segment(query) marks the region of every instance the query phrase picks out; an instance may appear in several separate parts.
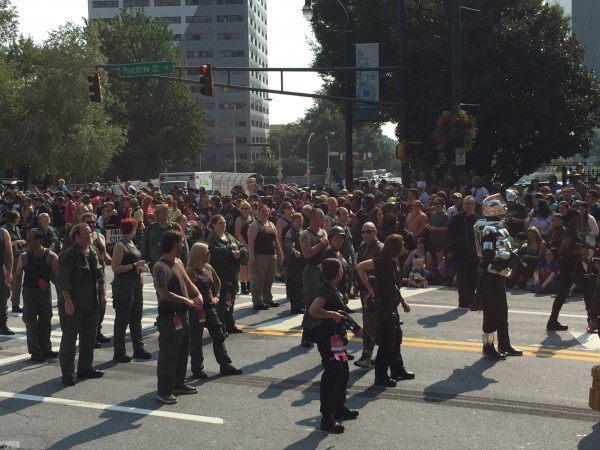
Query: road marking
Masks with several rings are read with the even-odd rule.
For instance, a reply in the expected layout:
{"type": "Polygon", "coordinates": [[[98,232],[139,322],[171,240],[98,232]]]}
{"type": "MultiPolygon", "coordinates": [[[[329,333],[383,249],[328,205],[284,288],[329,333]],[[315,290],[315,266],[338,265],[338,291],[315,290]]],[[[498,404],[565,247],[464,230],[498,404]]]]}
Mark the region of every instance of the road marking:
{"type": "Polygon", "coordinates": [[[218,417],[214,417],[195,415],[158,410],[154,410],[90,402],[52,397],[46,397],[0,391],[0,397],[7,398],[11,398],[41,403],[48,403],[90,409],[120,412],[145,416],[151,416],[198,422],[220,425],[224,424],[224,420],[218,417]]]}
{"type": "MultiPolygon", "coordinates": [[[[549,358],[600,363],[600,354],[596,354],[586,350],[581,351],[558,348],[553,348],[545,346],[526,346],[524,347],[518,346],[524,352],[524,356],[529,356],[543,358],[549,358]]],[[[410,347],[449,350],[476,352],[481,352],[482,348],[482,343],[475,341],[453,341],[422,338],[416,338],[404,337],[402,345],[410,347]]],[[[303,333],[299,330],[293,330],[259,327],[244,326],[238,323],[237,326],[243,329],[245,333],[286,337],[300,337],[303,333]]],[[[362,342],[362,338],[350,337],[350,340],[356,342],[362,342]]]]}

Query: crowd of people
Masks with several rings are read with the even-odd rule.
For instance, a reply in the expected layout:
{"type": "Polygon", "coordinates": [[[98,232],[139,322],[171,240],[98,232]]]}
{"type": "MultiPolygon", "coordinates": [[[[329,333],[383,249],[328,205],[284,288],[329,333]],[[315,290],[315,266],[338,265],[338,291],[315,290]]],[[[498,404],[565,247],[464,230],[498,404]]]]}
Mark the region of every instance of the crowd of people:
{"type": "Polygon", "coordinates": [[[402,330],[398,307],[409,313],[410,307],[402,297],[400,286],[419,289],[434,285],[458,288],[458,307],[473,307],[481,258],[472,231],[486,197],[499,193],[506,202],[504,222],[510,242],[521,262],[506,281],[507,286],[530,290],[539,295],[556,293],[547,329],[566,330],[557,320],[562,305],[573,288],[582,290],[588,314],[587,332],[598,329],[595,271],[600,270],[600,259],[594,257],[600,217],[599,188],[595,177],[584,180],[583,173],[573,172],[564,187],[552,176],[548,184],[533,180],[530,185],[508,188],[488,177],[464,172],[458,182],[434,172],[417,174],[406,186],[393,182],[364,182],[351,192],[338,183],[304,190],[283,184],[255,186],[251,192],[238,185],[229,193],[177,186],[167,193],[149,183],[139,190],[130,183],[91,183],[71,191],[63,179],[54,191],[37,186],[34,193],[5,189],[0,196],[1,251],[0,296],[0,334],[13,334],[7,323],[8,299],[14,312],[23,312],[28,349],[34,363],[59,356],[64,385],[75,385],[75,341],[80,338],[77,378],[99,378],[104,374],[93,367],[93,349],[112,341],[101,332],[106,305],[105,266],[110,265],[113,271],[112,300],[115,311],[113,345],[115,362],[127,363],[133,358],[151,359],[142,339],[143,272],[152,272],[158,299],[158,400],[166,404],[176,403],[178,395],[197,393],[197,389],[184,383],[190,355],[192,377],[206,379],[201,342],[204,327],[212,338],[214,353],[223,375],[241,374],[227,354],[225,341],[229,334],[243,332],[236,326],[235,305],[238,295],[250,294],[255,313],[282,306],[272,295],[273,280],[284,280],[291,314],[303,314],[301,346],[310,348],[317,344],[325,369],[322,384],[330,387],[322,395],[323,430],[343,432],[337,420],[357,417],[358,413],[344,407],[348,360],[355,358],[345,350],[344,314],[352,313],[348,299],[361,298],[363,354],[353,364],[364,369],[375,364],[375,383],[389,388],[416,375],[406,370],[401,354],[402,330]],[[50,345],[51,283],[57,284],[59,317],[63,331],[59,354],[50,345]],[[128,327],[134,352],[129,357],[125,343],[128,327]]]}

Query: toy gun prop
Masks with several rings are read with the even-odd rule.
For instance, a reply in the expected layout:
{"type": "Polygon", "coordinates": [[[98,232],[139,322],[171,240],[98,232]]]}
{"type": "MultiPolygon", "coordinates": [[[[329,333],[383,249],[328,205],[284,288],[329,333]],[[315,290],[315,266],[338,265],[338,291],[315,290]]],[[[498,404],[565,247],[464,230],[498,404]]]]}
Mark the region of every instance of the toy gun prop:
{"type": "Polygon", "coordinates": [[[342,321],[342,325],[348,330],[350,330],[356,335],[362,331],[363,337],[370,341],[373,341],[373,338],[366,333],[362,328],[347,312],[338,309],[338,313],[343,316],[342,321]]]}

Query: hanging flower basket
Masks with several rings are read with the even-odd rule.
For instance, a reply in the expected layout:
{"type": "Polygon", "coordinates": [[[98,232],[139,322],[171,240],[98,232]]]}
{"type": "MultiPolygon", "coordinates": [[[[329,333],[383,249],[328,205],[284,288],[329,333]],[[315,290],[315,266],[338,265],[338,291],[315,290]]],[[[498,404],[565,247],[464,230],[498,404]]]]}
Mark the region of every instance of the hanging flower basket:
{"type": "Polygon", "coordinates": [[[447,147],[458,148],[463,148],[467,152],[472,150],[478,131],[476,117],[468,113],[460,108],[458,111],[445,111],[438,117],[434,131],[431,136],[432,141],[437,144],[437,150],[443,150],[447,147]]]}

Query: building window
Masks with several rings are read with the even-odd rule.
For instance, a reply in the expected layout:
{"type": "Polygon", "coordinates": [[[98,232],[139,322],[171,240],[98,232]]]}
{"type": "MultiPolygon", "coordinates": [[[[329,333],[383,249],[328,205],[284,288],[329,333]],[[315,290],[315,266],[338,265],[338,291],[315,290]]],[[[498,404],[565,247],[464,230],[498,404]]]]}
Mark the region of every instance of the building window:
{"type": "Polygon", "coordinates": [[[174,34],[174,40],[177,41],[181,41],[182,39],[182,35],[180,34],[174,34]]]}
{"type": "Polygon", "coordinates": [[[149,7],[150,5],[150,1],[148,0],[123,0],[123,7],[149,7]]]}
{"type": "Polygon", "coordinates": [[[246,108],[246,103],[244,102],[225,102],[219,104],[219,109],[236,109],[240,110],[246,108]]]}
{"type": "Polygon", "coordinates": [[[231,121],[233,120],[219,120],[219,127],[232,127],[233,122],[231,121]]]}
{"type": "Polygon", "coordinates": [[[106,8],[119,7],[119,1],[117,0],[106,0],[104,1],[92,1],[92,8],[106,8]]]}
{"type": "Polygon", "coordinates": [[[212,0],[186,0],[185,4],[188,6],[201,5],[212,5],[212,0]]]}
{"type": "Polygon", "coordinates": [[[213,137],[208,137],[208,136],[204,139],[206,139],[206,144],[209,145],[214,145],[215,143],[215,138],[213,137]]]}
{"type": "Polygon", "coordinates": [[[194,34],[190,33],[186,33],[186,40],[189,41],[206,41],[213,40],[213,33],[198,33],[194,34]]]}
{"type": "Polygon", "coordinates": [[[210,128],[211,127],[215,127],[215,120],[206,120],[205,122],[206,126],[210,128]]]}
{"type": "Polygon", "coordinates": [[[239,144],[246,144],[247,142],[247,138],[244,136],[240,136],[242,137],[236,137],[236,143],[239,144]]]}
{"type": "Polygon", "coordinates": [[[218,15],[217,18],[217,22],[243,22],[243,16],[241,15],[218,15]]]}
{"type": "Polygon", "coordinates": [[[208,15],[203,15],[205,16],[187,16],[186,19],[186,23],[212,23],[212,16],[208,15]]]}
{"type": "MultiPolygon", "coordinates": [[[[201,106],[204,111],[208,111],[215,110],[215,104],[213,103],[206,103],[203,102],[202,101],[201,106]]],[[[194,86],[192,87],[197,87],[195,86],[194,86]]]]}
{"type": "Polygon", "coordinates": [[[157,17],[164,20],[171,24],[180,24],[182,21],[180,16],[173,16],[169,17],[157,17]]]}
{"type": "Polygon", "coordinates": [[[213,57],[213,52],[211,51],[188,51],[186,54],[187,58],[208,58],[213,57]]]}
{"type": "Polygon", "coordinates": [[[216,0],[216,4],[219,5],[228,5],[243,4],[243,0],[216,0]]]}
{"type": "Polygon", "coordinates": [[[245,39],[243,33],[239,32],[240,33],[218,33],[217,35],[217,39],[220,40],[241,40],[245,39]]]}
{"type": "Polygon", "coordinates": [[[181,6],[181,0],[154,0],[154,6],[159,6],[157,7],[164,6],[181,6]]]}
{"type": "Polygon", "coordinates": [[[220,137],[220,144],[233,144],[233,137],[220,137]]]}
{"type": "Polygon", "coordinates": [[[222,51],[218,51],[218,57],[244,57],[245,52],[242,50],[220,50],[222,51]]]}

